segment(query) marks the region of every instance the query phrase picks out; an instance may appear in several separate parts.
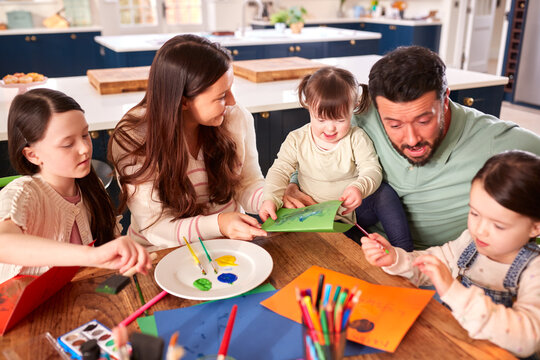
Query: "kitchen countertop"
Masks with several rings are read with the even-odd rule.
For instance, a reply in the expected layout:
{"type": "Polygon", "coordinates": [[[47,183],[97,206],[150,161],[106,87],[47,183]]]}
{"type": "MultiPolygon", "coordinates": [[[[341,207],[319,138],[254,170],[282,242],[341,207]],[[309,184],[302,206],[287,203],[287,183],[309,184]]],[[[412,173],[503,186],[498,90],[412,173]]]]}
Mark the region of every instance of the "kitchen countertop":
{"type": "MultiPolygon", "coordinates": [[[[345,17],[343,18],[328,18],[306,19],[304,24],[329,24],[352,23],[378,23],[396,25],[416,26],[437,25],[442,25],[442,22],[439,20],[434,20],[430,19],[426,20],[400,19],[379,17],[377,18],[369,17],[349,18],[345,17]]],[[[249,23],[252,25],[256,25],[265,26],[272,25],[270,21],[264,20],[254,20],[249,23]]]]}
{"type": "MultiPolygon", "coordinates": [[[[49,78],[46,84],[39,86],[60,90],[73,97],[84,108],[90,131],[112,129],[126,112],[143,98],[145,92],[132,92],[108,95],[100,95],[90,84],[86,76],[77,77],[49,78]]],[[[237,101],[253,113],[299,108],[296,91],[299,79],[261,83],[251,82],[243,78],[236,77],[232,89],[237,101]]],[[[458,90],[491,86],[504,85],[508,82],[508,78],[494,75],[448,68],[446,73],[450,90],[458,90]]],[[[357,56],[317,59],[313,60],[330,65],[344,68],[352,72],[361,83],[367,83],[369,72],[372,66],[381,57],[377,55],[367,55],[365,56],[357,56]]],[[[7,117],[10,104],[18,89],[0,88],[0,141],[7,141],[7,117]]]]}
{"type": "Polygon", "coordinates": [[[97,26],[86,26],[84,27],[80,27],[58,28],[52,28],[38,27],[32,28],[14,29],[0,30],[0,35],[16,35],[39,34],[45,34],[68,33],[91,32],[101,32],[103,27],[97,26]]]}
{"type": "MultiPolygon", "coordinates": [[[[261,45],[299,43],[340,41],[353,40],[365,40],[380,39],[381,35],[378,33],[327,27],[305,27],[300,34],[292,34],[290,29],[286,29],[284,33],[279,33],[273,29],[250,30],[245,32],[244,36],[235,35],[223,36],[218,36],[207,33],[193,33],[205,37],[212,41],[217,42],[226,47],[235,46],[261,45]]],[[[165,34],[152,34],[109,36],[98,36],[94,38],[96,42],[116,52],[151,51],[157,50],[168,40],[174,36],[180,34],[172,33],[165,34]]]]}

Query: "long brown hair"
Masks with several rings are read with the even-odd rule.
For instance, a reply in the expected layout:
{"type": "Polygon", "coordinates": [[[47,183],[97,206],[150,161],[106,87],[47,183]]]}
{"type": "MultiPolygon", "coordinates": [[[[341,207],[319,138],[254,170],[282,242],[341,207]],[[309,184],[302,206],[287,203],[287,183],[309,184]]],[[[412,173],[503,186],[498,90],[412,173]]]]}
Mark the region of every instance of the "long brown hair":
{"type": "Polygon", "coordinates": [[[348,71],[344,69],[333,67],[323,67],[312,74],[304,76],[298,87],[298,95],[300,104],[305,108],[312,111],[317,118],[333,120],[342,119],[349,115],[350,108],[353,108],[353,113],[358,114],[366,110],[369,104],[369,95],[367,85],[363,84],[358,84],[354,75],[348,71]],[[359,100],[359,88],[363,91],[359,100]]]}
{"type": "MultiPolygon", "coordinates": [[[[23,155],[23,149],[31,144],[41,140],[44,136],[50,120],[53,114],[62,113],[73,110],[84,112],[78,103],[72,98],[61,92],[49,89],[35,89],[15,97],[10,107],[8,118],[8,145],[10,161],[17,172],[23,175],[33,175],[40,172],[40,167],[32,163],[23,155]]],[[[92,167],[89,174],[82,178],[76,178],[75,182],[79,186],[84,203],[88,209],[91,217],[90,226],[93,237],[97,239],[95,245],[101,245],[113,239],[115,235],[116,218],[114,208],[109,195],[92,167]]]]}
{"type": "Polygon", "coordinates": [[[523,151],[514,150],[498,154],[490,158],[478,172],[475,176],[472,181],[481,181],[486,192],[501,205],[508,209],[530,218],[536,221],[540,221],[540,157],[531,153],[523,151]]]}
{"type": "MultiPolygon", "coordinates": [[[[147,91],[142,101],[127,113],[115,129],[109,143],[109,157],[117,170],[122,191],[120,198],[120,211],[124,211],[128,198],[127,185],[135,185],[151,180],[163,205],[163,210],[176,219],[203,214],[208,207],[207,203],[197,203],[197,196],[193,185],[187,175],[189,156],[182,112],[182,98],[191,99],[202,93],[224,75],[230,67],[232,60],[228,51],[216,44],[196,35],[184,35],[174,37],[165,43],[156,54],[150,69],[147,91]],[[113,144],[121,149],[123,154],[113,158],[112,153],[113,144]],[[131,174],[126,168],[139,163],[141,167],[131,174]],[[143,109],[144,113],[139,112],[135,109],[143,109]]],[[[237,149],[231,134],[223,124],[219,126],[199,126],[199,142],[202,146],[208,178],[209,201],[213,203],[224,204],[230,201],[239,182],[237,149]]]]}

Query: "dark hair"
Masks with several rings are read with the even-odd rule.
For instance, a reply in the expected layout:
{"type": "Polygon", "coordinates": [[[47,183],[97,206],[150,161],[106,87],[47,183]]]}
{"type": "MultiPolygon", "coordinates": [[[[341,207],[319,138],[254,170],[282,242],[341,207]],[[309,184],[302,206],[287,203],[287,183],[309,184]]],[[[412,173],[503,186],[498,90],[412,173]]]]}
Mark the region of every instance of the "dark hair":
{"type": "Polygon", "coordinates": [[[322,67],[314,73],[303,77],[297,89],[298,93],[299,101],[302,107],[309,109],[319,118],[324,119],[342,119],[348,116],[351,108],[354,108],[354,113],[360,113],[364,111],[369,103],[367,86],[363,84],[358,84],[354,75],[348,71],[340,68],[332,67],[322,67]],[[362,98],[359,102],[359,87],[362,87],[362,98]]]}
{"type": "MultiPolygon", "coordinates": [[[[193,185],[187,175],[189,160],[188,147],[183,129],[182,102],[183,98],[191,99],[202,93],[219,79],[230,69],[232,60],[228,51],[216,43],[195,35],[180,35],[168,40],[157,52],[150,69],[147,91],[142,101],[129,112],[117,126],[109,142],[109,156],[112,157],[112,147],[114,142],[124,153],[111,160],[118,172],[122,190],[120,201],[120,211],[124,210],[128,199],[127,184],[136,185],[151,179],[163,205],[163,210],[171,214],[175,219],[202,214],[208,207],[208,203],[197,203],[197,196],[193,185]],[[132,174],[127,168],[139,160],[142,166],[132,174]],[[138,108],[144,108],[144,115],[134,110],[138,108]],[[144,133],[143,139],[132,132],[144,133]]],[[[224,204],[230,201],[239,182],[240,176],[236,171],[239,161],[232,135],[225,126],[201,126],[199,128],[199,140],[204,150],[204,160],[208,176],[209,202],[220,204],[224,204]]]]}
{"type": "MultiPolygon", "coordinates": [[[[59,91],[48,89],[35,89],[15,97],[11,104],[8,117],[8,145],[10,161],[17,172],[23,175],[33,175],[40,172],[40,168],[26,159],[23,153],[23,149],[31,144],[41,140],[44,136],[51,118],[55,114],[62,113],[73,110],[84,112],[80,106],[74,99],[59,91]]],[[[115,238],[116,218],[114,208],[102,182],[92,167],[89,174],[82,178],[76,178],[75,181],[81,191],[81,195],[85,205],[88,209],[91,217],[90,226],[93,237],[97,239],[95,243],[96,247],[115,238]]]]}
{"type": "Polygon", "coordinates": [[[540,221],[540,157],[531,153],[523,151],[514,150],[505,152],[495,155],[488,160],[475,176],[472,181],[481,181],[486,192],[502,206],[508,209],[530,218],[536,221],[540,221]]]}
{"type": "Polygon", "coordinates": [[[409,102],[417,99],[423,95],[431,91],[435,91],[438,100],[443,100],[447,87],[446,72],[446,67],[444,63],[436,53],[426,48],[419,46],[409,46],[407,47],[400,47],[388,53],[372,66],[369,76],[369,91],[372,102],[377,106],[376,97],[381,96],[393,102],[409,102]]]}

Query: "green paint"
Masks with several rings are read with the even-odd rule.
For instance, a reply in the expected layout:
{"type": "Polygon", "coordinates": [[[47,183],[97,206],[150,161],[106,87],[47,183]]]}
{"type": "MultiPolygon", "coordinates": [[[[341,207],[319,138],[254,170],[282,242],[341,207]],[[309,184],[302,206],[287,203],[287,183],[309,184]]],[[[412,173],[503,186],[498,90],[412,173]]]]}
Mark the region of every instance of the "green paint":
{"type": "Polygon", "coordinates": [[[212,282],[205,278],[199,278],[193,282],[193,285],[198,289],[202,291],[209,291],[212,287],[212,282]]]}
{"type": "Polygon", "coordinates": [[[114,340],[112,339],[108,341],[105,345],[108,347],[112,346],[114,344],[114,340]]]}

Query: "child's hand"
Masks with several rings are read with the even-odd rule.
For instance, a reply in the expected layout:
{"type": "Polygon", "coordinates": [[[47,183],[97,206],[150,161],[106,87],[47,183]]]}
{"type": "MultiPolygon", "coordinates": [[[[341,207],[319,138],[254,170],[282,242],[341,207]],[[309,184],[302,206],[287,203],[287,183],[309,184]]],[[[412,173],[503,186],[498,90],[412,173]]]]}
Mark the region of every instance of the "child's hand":
{"type": "Polygon", "coordinates": [[[338,200],[343,201],[342,206],[347,209],[343,213],[343,215],[350,213],[356,209],[362,202],[362,195],[360,191],[357,187],[353,186],[348,186],[344,191],[342,195],[338,200]]]}
{"type": "Polygon", "coordinates": [[[114,269],[118,269],[121,274],[134,267],[135,267],[136,271],[142,273],[146,274],[147,270],[151,268],[151,260],[147,251],[139,244],[133,241],[127,236],[122,236],[101,246],[91,249],[94,255],[94,259],[90,265],[103,268],[114,269]]]}
{"type": "Polygon", "coordinates": [[[431,280],[436,289],[439,296],[443,296],[451,285],[454,279],[450,271],[446,265],[436,257],[432,255],[423,255],[416,258],[413,262],[412,266],[417,266],[422,273],[428,276],[431,280]]]}
{"type": "Polygon", "coordinates": [[[362,248],[367,261],[371,264],[377,266],[389,266],[395,263],[397,256],[394,247],[382,236],[376,233],[371,233],[373,234],[369,234],[369,238],[365,236],[361,238],[362,248]]]}
{"type": "Polygon", "coordinates": [[[248,215],[235,212],[228,212],[218,214],[218,223],[220,231],[226,238],[245,240],[251,240],[257,236],[265,236],[267,235],[266,231],[262,230],[260,225],[256,219],[248,215]]]}
{"type": "Polygon", "coordinates": [[[259,216],[263,222],[267,220],[269,216],[274,220],[278,219],[277,218],[276,211],[276,206],[273,201],[269,200],[265,200],[262,204],[259,211],[259,216]]]}

